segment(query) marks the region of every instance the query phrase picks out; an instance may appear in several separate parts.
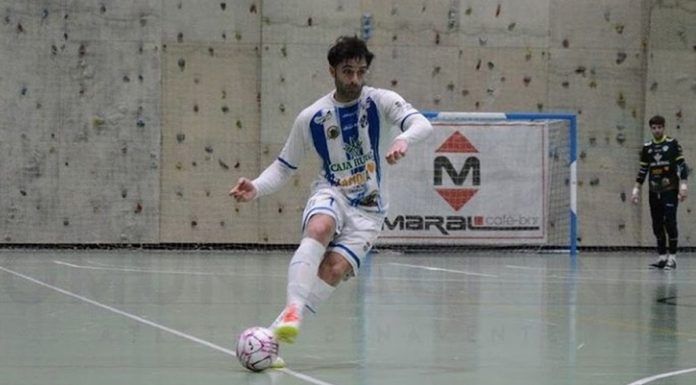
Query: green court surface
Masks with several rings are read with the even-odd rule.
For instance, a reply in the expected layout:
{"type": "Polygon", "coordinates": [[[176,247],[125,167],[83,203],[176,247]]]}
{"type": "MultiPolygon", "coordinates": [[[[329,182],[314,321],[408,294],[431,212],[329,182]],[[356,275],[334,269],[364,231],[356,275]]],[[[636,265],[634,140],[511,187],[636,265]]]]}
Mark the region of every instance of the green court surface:
{"type": "Polygon", "coordinates": [[[281,353],[289,368],[254,374],[240,367],[234,355],[235,336],[248,326],[269,324],[284,306],[287,264],[292,252],[117,250],[0,250],[0,384],[101,384],[271,385],[304,384],[331,385],[443,385],[460,384],[483,385],[696,385],[696,270],[692,254],[680,254],[678,271],[649,270],[652,254],[583,252],[575,260],[564,254],[474,252],[423,254],[375,253],[356,278],[342,284],[316,315],[308,314],[296,344],[281,346],[281,353]]]}

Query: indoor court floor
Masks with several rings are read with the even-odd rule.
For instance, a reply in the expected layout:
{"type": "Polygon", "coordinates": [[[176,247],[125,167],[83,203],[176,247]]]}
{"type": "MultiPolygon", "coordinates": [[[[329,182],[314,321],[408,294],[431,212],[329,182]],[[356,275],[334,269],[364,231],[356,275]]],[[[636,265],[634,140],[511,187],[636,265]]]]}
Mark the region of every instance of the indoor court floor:
{"type": "Polygon", "coordinates": [[[249,326],[270,324],[284,304],[287,265],[291,252],[219,251],[1,249],[0,254],[0,385],[66,384],[300,385],[453,385],[691,385],[696,384],[696,266],[693,252],[679,255],[677,271],[660,271],[647,268],[654,256],[645,252],[584,252],[574,259],[565,254],[514,253],[510,252],[403,254],[388,251],[374,254],[356,278],[342,284],[317,315],[307,315],[297,343],[279,348],[289,367],[255,374],[240,367],[233,353],[236,335],[249,326]]]}

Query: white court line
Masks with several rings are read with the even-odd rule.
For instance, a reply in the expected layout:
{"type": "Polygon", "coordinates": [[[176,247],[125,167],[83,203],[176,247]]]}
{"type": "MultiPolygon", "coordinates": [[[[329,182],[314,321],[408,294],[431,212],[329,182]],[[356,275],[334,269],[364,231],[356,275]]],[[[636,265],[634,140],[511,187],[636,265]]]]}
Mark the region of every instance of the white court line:
{"type": "MultiPolygon", "coordinates": [[[[0,266],[0,270],[4,271],[17,277],[27,280],[36,284],[101,308],[164,331],[191,341],[208,347],[228,355],[236,356],[235,352],[210,342],[174,329],[159,324],[141,317],[134,315],[113,307],[68,291],[15,271],[0,266]]],[[[297,372],[286,368],[274,369],[316,385],[334,385],[297,372]]]]}
{"type": "Polygon", "coordinates": [[[98,266],[80,265],[58,260],[53,260],[53,263],[77,269],[91,270],[112,271],[129,272],[146,273],[161,274],[184,275],[215,276],[260,276],[267,277],[271,276],[278,277],[284,277],[287,275],[251,274],[226,273],[191,271],[167,270],[143,269],[122,267],[110,266],[98,266]]]}
{"type": "Polygon", "coordinates": [[[525,266],[513,265],[505,265],[506,268],[515,269],[531,270],[538,271],[545,270],[547,269],[536,267],[525,266]]]}
{"type": "Polygon", "coordinates": [[[58,260],[54,260],[53,263],[60,265],[78,269],[90,270],[109,271],[134,272],[143,273],[173,274],[188,275],[206,275],[204,276],[222,275],[218,273],[202,272],[177,271],[173,270],[161,270],[143,269],[120,267],[105,267],[99,266],[79,265],[66,262],[58,260]]]}
{"type": "Polygon", "coordinates": [[[499,277],[497,275],[493,275],[481,273],[477,273],[459,270],[448,269],[440,268],[425,266],[408,264],[396,263],[388,263],[391,265],[416,268],[431,271],[440,271],[449,272],[467,275],[487,277],[495,278],[499,277]]]}
{"type": "Polygon", "coordinates": [[[633,382],[627,385],[644,385],[659,379],[675,376],[687,373],[696,371],[696,368],[690,368],[692,369],[687,369],[671,372],[661,374],[649,377],[633,382]]]}

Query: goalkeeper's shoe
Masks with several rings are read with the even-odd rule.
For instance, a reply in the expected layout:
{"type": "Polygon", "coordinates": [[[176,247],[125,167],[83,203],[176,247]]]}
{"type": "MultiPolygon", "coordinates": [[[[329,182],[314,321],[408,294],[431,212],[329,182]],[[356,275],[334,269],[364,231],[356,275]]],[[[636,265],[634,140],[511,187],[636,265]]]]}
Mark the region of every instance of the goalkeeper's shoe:
{"type": "Polygon", "coordinates": [[[650,265],[651,268],[664,269],[667,264],[668,261],[667,258],[662,258],[661,256],[657,261],[651,264],[650,265]]]}
{"type": "Polygon", "coordinates": [[[283,311],[271,327],[277,340],[288,343],[293,343],[299,333],[300,325],[302,321],[302,314],[301,309],[298,304],[290,303],[283,311]]]}
{"type": "Polygon", "coordinates": [[[675,259],[669,259],[665,265],[664,268],[664,270],[675,270],[677,266],[676,261],[675,259]]]}

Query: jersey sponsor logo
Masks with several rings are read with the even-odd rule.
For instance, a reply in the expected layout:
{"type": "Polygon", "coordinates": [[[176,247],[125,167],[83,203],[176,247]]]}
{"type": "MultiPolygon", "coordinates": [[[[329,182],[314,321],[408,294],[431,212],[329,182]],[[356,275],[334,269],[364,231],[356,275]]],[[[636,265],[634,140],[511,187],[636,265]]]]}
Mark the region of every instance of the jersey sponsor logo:
{"type": "Polygon", "coordinates": [[[368,126],[368,120],[367,115],[362,115],[360,118],[359,124],[361,128],[364,128],[368,126]]]}
{"type": "Polygon", "coordinates": [[[332,112],[331,110],[327,110],[323,113],[319,113],[314,119],[314,123],[318,125],[322,125],[328,120],[332,118],[332,112]]]}
{"type": "Polygon", "coordinates": [[[343,187],[347,187],[357,185],[361,185],[365,183],[369,178],[367,172],[363,171],[350,176],[345,178],[341,178],[339,181],[339,185],[343,187]]]}
{"type": "Polygon", "coordinates": [[[436,191],[455,211],[459,211],[478,191],[478,187],[481,183],[481,170],[480,159],[476,156],[468,156],[462,157],[461,154],[474,154],[478,153],[477,148],[463,135],[457,131],[445,140],[435,152],[442,155],[438,155],[434,158],[433,167],[433,183],[436,191]],[[463,165],[461,169],[457,170],[452,161],[452,157],[461,162],[462,158],[464,159],[463,165]],[[451,182],[456,187],[444,187],[443,177],[445,173],[451,182]],[[471,180],[470,187],[464,187],[467,178],[471,180]],[[454,154],[449,156],[445,154],[454,154]]]}
{"type": "Polygon", "coordinates": [[[342,130],[345,131],[349,131],[357,127],[357,124],[355,123],[347,123],[342,125],[342,130]]]}
{"type": "MultiPolygon", "coordinates": [[[[355,157],[351,159],[340,162],[330,164],[329,169],[333,172],[338,172],[356,169],[363,166],[367,166],[373,159],[373,155],[371,151],[370,153],[366,154],[362,154],[355,157]]],[[[368,168],[374,169],[374,163],[368,168]]]]}
{"type": "Polygon", "coordinates": [[[344,151],[352,157],[355,158],[361,157],[362,153],[363,142],[362,140],[351,137],[348,143],[345,143],[344,147],[344,151]]]}
{"type": "Polygon", "coordinates": [[[352,111],[341,113],[340,115],[341,119],[348,119],[356,115],[357,114],[357,110],[353,111],[352,111]]]}

